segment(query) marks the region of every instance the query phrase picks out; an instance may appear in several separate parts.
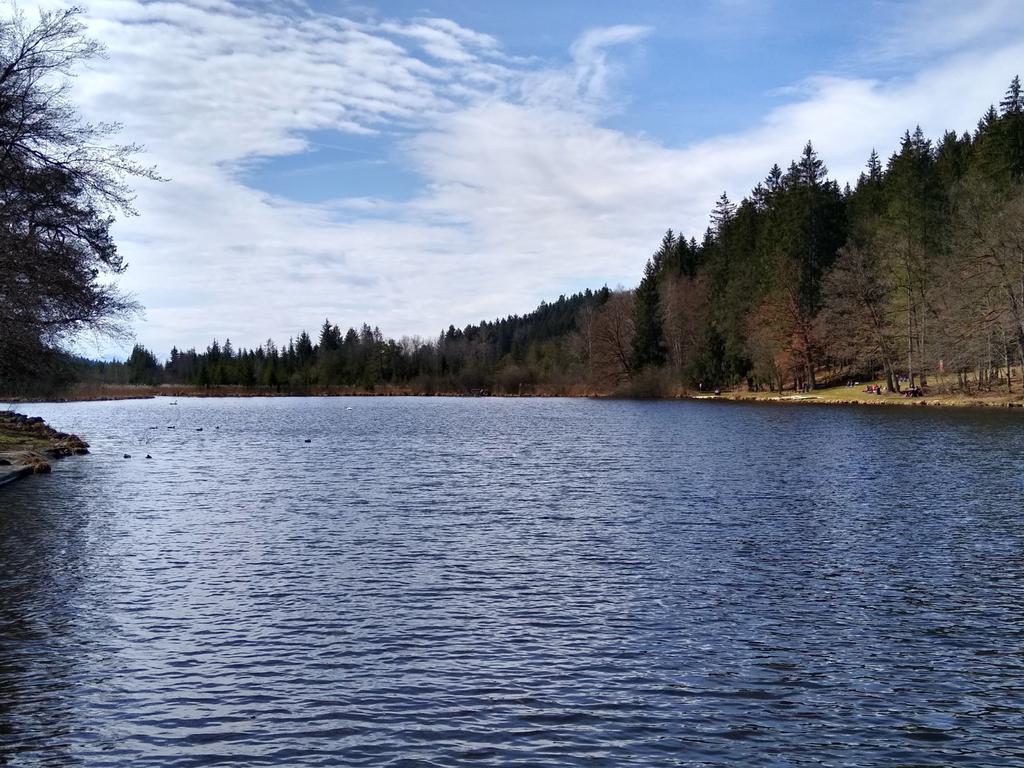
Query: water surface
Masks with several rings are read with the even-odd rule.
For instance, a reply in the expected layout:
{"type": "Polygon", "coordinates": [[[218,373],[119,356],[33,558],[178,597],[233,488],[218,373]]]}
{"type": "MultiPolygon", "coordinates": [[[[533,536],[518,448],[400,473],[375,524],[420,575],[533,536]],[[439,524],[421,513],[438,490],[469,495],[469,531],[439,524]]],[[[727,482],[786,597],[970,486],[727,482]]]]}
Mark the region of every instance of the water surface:
{"type": "Polygon", "coordinates": [[[95,452],[0,491],[0,764],[15,766],[299,766],[1024,765],[1024,420],[1011,413],[570,400],[340,398],[147,401],[31,405],[23,409],[90,440],[95,452]]]}

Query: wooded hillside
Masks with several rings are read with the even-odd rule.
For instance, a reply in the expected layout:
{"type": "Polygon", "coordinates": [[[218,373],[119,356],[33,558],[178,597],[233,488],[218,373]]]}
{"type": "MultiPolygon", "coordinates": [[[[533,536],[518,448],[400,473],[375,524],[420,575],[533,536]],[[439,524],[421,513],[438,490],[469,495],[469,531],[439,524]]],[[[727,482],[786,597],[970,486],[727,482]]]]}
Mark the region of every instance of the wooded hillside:
{"type": "Polygon", "coordinates": [[[723,194],[714,206],[710,226],[700,238],[668,232],[646,264],[639,285],[632,291],[591,290],[539,306],[533,313],[444,331],[435,339],[387,339],[368,325],[346,331],[326,320],[316,339],[305,332],[281,347],[270,341],[256,350],[237,350],[215,341],[204,351],[173,349],[165,366],[139,346],[125,364],[87,366],[82,375],[92,380],[144,383],[228,384],[298,390],[312,386],[347,385],[369,390],[383,384],[406,384],[416,391],[575,392],[671,393],[681,388],[743,386],[753,389],[811,388],[827,380],[881,376],[892,390],[926,384],[938,374],[951,386],[1021,387],[1010,373],[1024,360],[1024,98],[1016,76],[1001,101],[981,117],[974,131],[928,139],[920,129],[906,132],[887,161],[873,151],[854,186],[839,187],[810,142],[784,171],[778,164],[738,203],[723,194]]]}

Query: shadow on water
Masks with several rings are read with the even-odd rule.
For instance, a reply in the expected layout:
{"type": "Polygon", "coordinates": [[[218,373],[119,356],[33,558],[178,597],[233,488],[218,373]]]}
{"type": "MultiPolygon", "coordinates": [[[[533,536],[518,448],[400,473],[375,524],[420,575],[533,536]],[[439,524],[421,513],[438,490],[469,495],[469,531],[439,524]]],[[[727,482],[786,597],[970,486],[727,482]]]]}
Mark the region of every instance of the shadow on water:
{"type": "Polygon", "coordinates": [[[73,742],[84,735],[75,692],[88,678],[82,662],[89,649],[81,632],[80,588],[89,576],[90,543],[90,514],[82,511],[77,482],[66,482],[59,469],[54,475],[32,478],[4,489],[0,517],[0,763],[64,766],[80,764],[74,753],[73,742]]]}

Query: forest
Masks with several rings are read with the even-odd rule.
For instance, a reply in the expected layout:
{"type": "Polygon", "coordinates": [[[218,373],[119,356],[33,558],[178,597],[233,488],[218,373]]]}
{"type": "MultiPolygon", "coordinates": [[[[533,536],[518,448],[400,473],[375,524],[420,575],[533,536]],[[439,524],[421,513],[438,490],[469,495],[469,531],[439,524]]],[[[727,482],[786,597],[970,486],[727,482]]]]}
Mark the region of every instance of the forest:
{"type": "Polygon", "coordinates": [[[873,151],[855,185],[838,186],[810,142],[786,169],[777,165],[738,203],[723,193],[713,207],[708,229],[698,238],[668,230],[646,262],[637,288],[588,290],[541,305],[531,313],[442,331],[436,338],[391,339],[367,325],[346,330],[326,319],[316,335],[303,331],[283,345],[270,340],[256,349],[235,349],[229,340],[212,342],[204,351],[173,349],[165,362],[138,344],[124,364],[73,360],[70,372],[83,382],[249,387],[296,393],[339,386],[367,392],[390,388],[419,393],[576,394],[672,395],[695,389],[738,387],[754,390],[806,389],[856,379],[882,379],[888,389],[937,386],[962,389],[1024,389],[1019,372],[1024,356],[1024,102],[1018,77],[1014,77],[1003,98],[982,116],[973,131],[927,138],[919,128],[905,133],[886,161],[873,151]]]}

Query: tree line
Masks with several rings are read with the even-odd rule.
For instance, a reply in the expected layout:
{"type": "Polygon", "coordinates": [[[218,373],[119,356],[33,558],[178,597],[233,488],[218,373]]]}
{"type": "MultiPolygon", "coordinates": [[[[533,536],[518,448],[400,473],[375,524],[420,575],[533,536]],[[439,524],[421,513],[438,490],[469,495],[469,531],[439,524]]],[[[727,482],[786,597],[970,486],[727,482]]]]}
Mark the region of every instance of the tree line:
{"type": "Polygon", "coordinates": [[[1001,101],[982,115],[974,130],[928,139],[919,127],[902,135],[898,149],[885,161],[873,150],[855,184],[838,186],[810,142],[784,171],[778,164],[737,204],[723,193],[713,207],[710,225],[699,240],[667,231],[648,261],[636,289],[587,291],[541,306],[531,313],[444,331],[436,339],[387,339],[367,325],[344,332],[326,320],[316,339],[305,332],[279,348],[272,340],[256,350],[237,350],[214,342],[204,352],[173,350],[165,365],[139,346],[125,364],[106,367],[106,378],[129,382],[256,386],[298,391],[315,386],[343,385],[368,390],[384,385],[405,385],[416,391],[668,394],[686,388],[806,389],[847,380],[880,377],[891,391],[930,385],[965,388],[1019,387],[1024,356],[1024,102],[1018,77],[1014,77],[1001,101]]]}
{"type": "Polygon", "coordinates": [[[583,381],[579,351],[574,340],[579,317],[597,311],[612,295],[606,287],[596,291],[589,290],[540,305],[534,312],[458,328],[450,326],[435,338],[405,337],[398,340],[385,338],[379,329],[366,324],[344,332],[327,318],[315,338],[304,330],[281,346],[270,339],[257,348],[235,348],[229,339],[212,342],[204,351],[172,349],[163,363],[149,350],[138,344],[124,363],[107,363],[82,360],[74,361],[76,379],[94,383],[142,384],[183,384],[205,387],[230,386],[300,392],[334,386],[371,392],[385,384],[420,393],[449,392],[533,392],[539,387],[560,393],[583,381]]]}
{"type": "Polygon", "coordinates": [[[952,378],[957,386],[1012,385],[1012,367],[1024,360],[1024,107],[1019,78],[1015,76],[999,105],[982,116],[973,132],[947,132],[934,143],[919,128],[902,136],[898,150],[884,163],[873,151],[855,185],[842,188],[829,179],[810,142],[785,172],[777,166],[736,206],[724,194],[715,207],[711,226],[698,248],[667,235],[634,296],[636,325],[634,364],[667,365],[690,382],[705,381],[717,385],[744,382],[752,388],[814,387],[818,380],[880,375],[891,390],[926,385],[932,377],[952,378]]]}
{"type": "Polygon", "coordinates": [[[891,391],[918,386],[1007,389],[1024,385],[1024,105],[1018,76],[972,130],[929,139],[920,128],[904,133],[897,150],[885,160],[873,151],[855,184],[839,187],[809,141],[784,171],[778,164],[738,203],[721,194],[703,234],[680,235],[669,229],[644,266],[636,288],[589,290],[540,305],[534,312],[442,331],[436,338],[386,339],[378,328],[363,325],[345,330],[326,319],[319,331],[245,350],[215,340],[204,350],[173,348],[165,361],[138,344],[123,364],[74,359],[61,351],[82,330],[123,335],[136,304],[108,279],[126,269],[109,232],[115,214],[134,214],[127,177],[159,178],[134,160],[138,147],[106,143],[116,126],[85,124],[68,98],[68,78],[76,66],[103,51],[85,35],[80,9],[41,12],[33,25],[19,12],[0,22],[0,392],[41,391],[72,382],[238,386],[300,392],[332,386],[369,391],[391,386],[419,392],[675,394],[685,389],[742,386],[752,389],[812,388],[825,383],[879,377],[891,391]]]}

